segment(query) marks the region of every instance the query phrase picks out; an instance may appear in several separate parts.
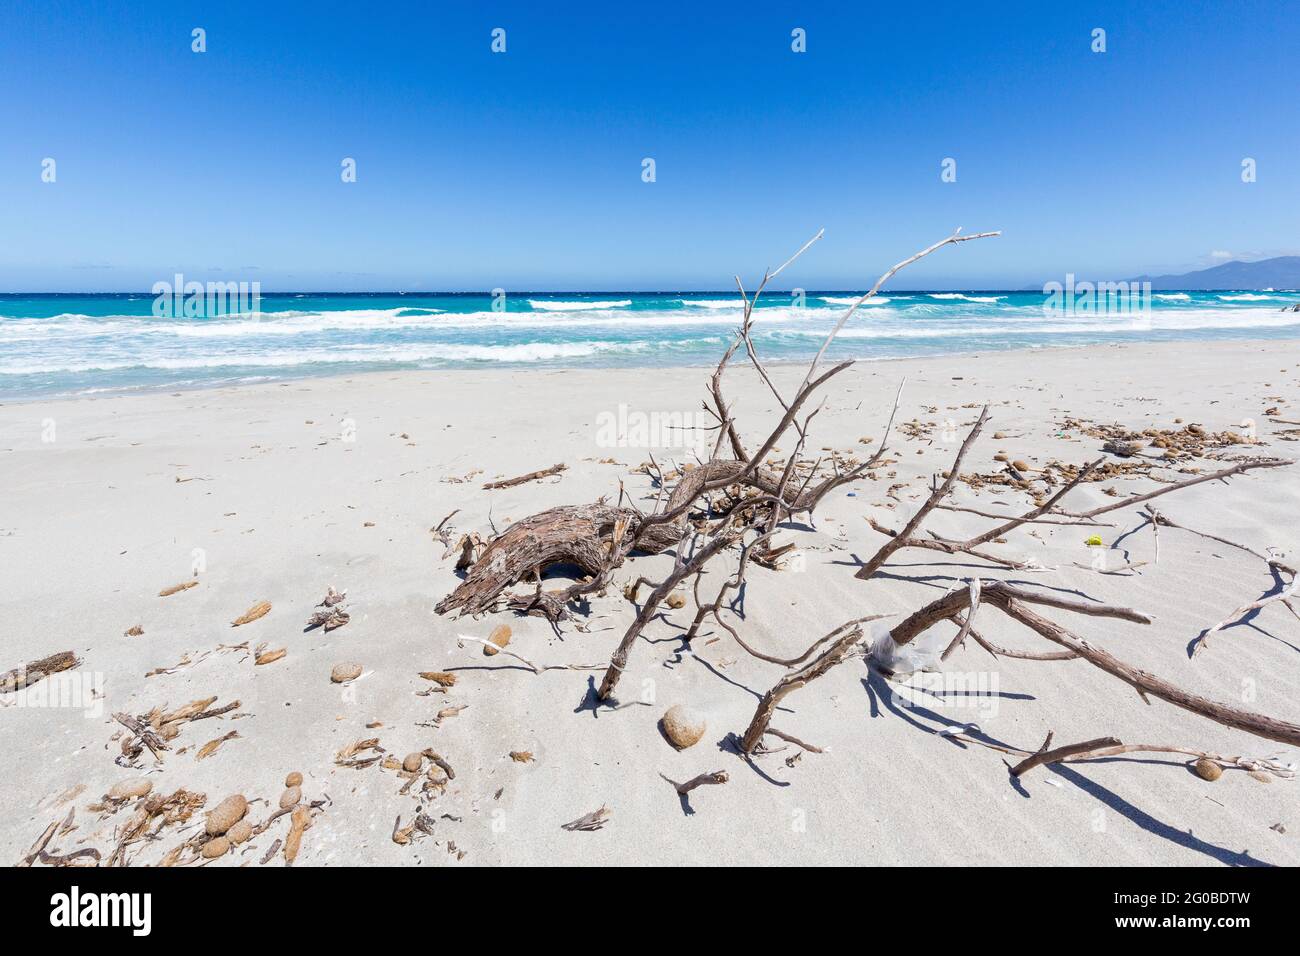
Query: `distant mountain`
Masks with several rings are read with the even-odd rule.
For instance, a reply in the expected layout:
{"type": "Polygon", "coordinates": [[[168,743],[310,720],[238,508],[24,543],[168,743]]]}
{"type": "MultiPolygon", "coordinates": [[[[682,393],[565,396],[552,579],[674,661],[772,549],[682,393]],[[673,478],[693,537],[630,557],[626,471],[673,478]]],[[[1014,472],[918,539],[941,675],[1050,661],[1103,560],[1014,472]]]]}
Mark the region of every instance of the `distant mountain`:
{"type": "Polygon", "coordinates": [[[1300,289],[1300,256],[1282,256],[1253,262],[1233,261],[1209,268],[1179,275],[1141,276],[1131,281],[1150,282],[1153,290],[1215,291],[1222,290],[1291,290],[1300,289]]]}

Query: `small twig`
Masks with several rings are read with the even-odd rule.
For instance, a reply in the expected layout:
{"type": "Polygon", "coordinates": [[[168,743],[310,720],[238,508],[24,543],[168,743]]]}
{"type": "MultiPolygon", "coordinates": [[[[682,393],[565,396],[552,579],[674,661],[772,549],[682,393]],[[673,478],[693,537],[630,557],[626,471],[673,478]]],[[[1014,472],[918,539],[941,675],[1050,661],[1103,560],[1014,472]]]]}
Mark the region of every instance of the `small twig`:
{"type": "Polygon", "coordinates": [[[518,654],[489,641],[459,633],[458,640],[469,641],[480,644],[493,650],[495,654],[501,654],[515,659],[524,664],[537,675],[552,670],[603,670],[606,664],[556,664],[539,666],[518,654]]]}
{"type": "Polygon", "coordinates": [[[547,468],[538,470],[513,478],[486,483],[482,486],[485,490],[502,489],[511,487],[558,474],[568,469],[566,464],[560,463],[547,468]]]}
{"type": "Polygon", "coordinates": [[[722,784],[727,783],[729,778],[726,770],[709,773],[703,773],[683,783],[678,783],[672,780],[662,773],[659,774],[663,779],[671,784],[679,795],[684,795],[700,786],[722,784]]]}
{"type": "Polygon", "coordinates": [[[1286,601],[1295,596],[1300,589],[1300,574],[1295,574],[1289,584],[1283,589],[1276,593],[1247,604],[1235,610],[1226,618],[1206,631],[1195,641],[1192,652],[1193,657],[1198,654],[1208,645],[1209,638],[1245,615],[1253,611],[1259,610],[1271,603],[1279,601],[1286,601]]]}

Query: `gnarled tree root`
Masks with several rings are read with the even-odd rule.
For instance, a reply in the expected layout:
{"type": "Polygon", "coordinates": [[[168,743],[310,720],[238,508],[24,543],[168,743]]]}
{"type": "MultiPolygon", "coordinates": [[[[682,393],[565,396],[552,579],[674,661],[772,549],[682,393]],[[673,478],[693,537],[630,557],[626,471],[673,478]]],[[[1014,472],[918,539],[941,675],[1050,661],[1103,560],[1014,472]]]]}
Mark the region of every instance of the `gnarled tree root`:
{"type": "MultiPolygon", "coordinates": [[[[586,505],[557,507],[520,520],[487,545],[460,585],[435,606],[440,615],[457,609],[462,614],[478,614],[492,609],[505,589],[529,577],[537,577],[552,565],[571,564],[592,575],[600,573],[609,557],[609,547],[616,521],[627,520],[630,536],[639,528],[640,516],[631,509],[613,507],[600,502],[586,505]]],[[[679,535],[672,526],[651,529],[637,547],[656,554],[676,543],[679,535]]]]}
{"type": "MultiPolygon", "coordinates": [[[[551,565],[573,564],[589,575],[599,574],[606,566],[613,527],[621,517],[627,524],[622,554],[634,550],[656,555],[676,545],[685,529],[686,517],[641,528],[643,515],[633,509],[616,507],[599,502],[586,505],[557,507],[520,520],[488,544],[470,568],[461,584],[434,608],[440,615],[455,610],[471,616],[494,609],[506,588],[528,579],[536,579],[551,565]]],[[[772,469],[757,469],[741,484],[766,496],[781,497],[792,514],[812,508],[828,491],[849,479],[845,476],[831,476],[814,486],[798,489],[782,487],[781,475],[772,469]]],[[[744,472],[745,463],[733,460],[715,460],[686,471],[674,487],[667,504],[668,512],[699,497],[705,485],[744,472]]],[[[509,604],[521,610],[538,599],[531,595],[511,597],[509,604]]]]}

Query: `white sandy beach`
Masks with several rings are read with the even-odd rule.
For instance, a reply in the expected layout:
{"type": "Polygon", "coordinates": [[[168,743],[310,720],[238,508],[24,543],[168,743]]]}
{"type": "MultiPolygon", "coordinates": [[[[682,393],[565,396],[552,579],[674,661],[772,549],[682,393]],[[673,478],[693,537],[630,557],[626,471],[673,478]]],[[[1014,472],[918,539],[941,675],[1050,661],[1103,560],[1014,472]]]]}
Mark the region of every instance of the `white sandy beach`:
{"type": "MultiPolygon", "coordinates": [[[[943,726],[975,722],[987,736],[1023,750],[1105,736],[1247,756],[1300,755],[1137,693],[1083,661],[996,660],[970,641],[943,668],[981,681],[996,697],[907,697],[855,656],[787,699],[778,726],[829,752],[770,754],[751,766],[723,746],[784,670],[750,657],[716,626],[685,655],[679,638],[693,604],[654,622],[631,654],[617,709],[584,706],[596,670],[535,673],[456,637],[512,626],[511,649],[539,664],[605,662],[636,611],[618,592],[639,575],[662,578],[673,556],[636,557],[616,573],[614,586],[557,636],[545,619],[501,613],[476,620],[439,617],[431,609],[459,580],[431,528],[455,508],[454,533],[490,531],[548,507],[618,497],[619,481],[648,508],[647,452],[598,442],[598,415],[618,410],[695,413],[706,392],[708,369],[404,372],[194,391],[0,405],[0,565],[4,570],[1,671],[69,648],[84,660],[74,673],[103,682],[97,710],[33,707],[34,695],[0,695],[0,734],[10,770],[0,782],[0,860],[19,861],[48,826],[75,808],[74,828],[49,843],[62,854],[93,846],[107,858],[131,809],[89,810],[114,783],[146,775],[160,794],[182,788],[207,794],[206,810],[234,792],[255,800],[249,820],[265,820],[292,770],[304,774],[303,801],[321,801],[296,864],[694,864],[1295,865],[1300,863],[1300,782],[1231,771],[1207,783],[1172,755],[1037,768],[1013,785],[1000,753],[938,736],[943,726]],[[392,839],[395,818],[410,824],[418,799],[394,770],[336,766],[340,748],[373,736],[396,758],[432,747],[456,772],[428,809],[434,832],[401,846],[392,839]],[[227,715],[185,724],[157,764],[146,749],[134,770],[120,765],[120,712],[137,716],[215,696],[227,715]],[[708,715],[704,739],[680,753],[656,729],[664,709],[679,702],[708,715]],[[351,623],[327,633],[302,628],[329,585],[346,591],[351,623]],[[723,769],[731,780],[691,792],[688,814],[669,783],[723,769]],[[489,492],[481,484],[564,462],[561,476],[489,492]],[[600,831],[567,832],[560,826],[604,805],[612,815],[600,831]],[[421,671],[455,671],[455,686],[431,697],[421,671]],[[246,650],[218,650],[245,642],[288,653],[259,667],[246,650]],[[329,681],[336,663],[359,662],[365,674],[347,687],[329,681]],[[239,628],[229,623],[261,600],[270,613],[239,628]],[[163,598],[158,591],[190,579],[197,555],[197,586],[163,598]],[[237,736],[200,761],[199,747],[234,730],[237,736]],[[433,726],[438,710],[466,706],[433,726]]],[[[1178,529],[1161,529],[1159,564],[1136,507],[1112,514],[1117,526],[1026,525],[992,548],[1036,559],[1047,572],[1004,572],[974,559],[904,549],[870,582],[852,575],[884,540],[865,518],[900,528],[986,401],[993,416],[962,471],[995,474],[999,450],[1036,467],[1054,458],[1079,464],[1102,455],[1100,440],[1061,426],[1067,417],[1134,428],[1257,429],[1261,444],[1228,453],[1300,458],[1297,427],[1270,419],[1300,420],[1300,365],[1290,344],[1239,342],[1084,348],[862,363],[840,375],[813,427],[812,446],[862,455],[878,443],[900,378],[908,377],[898,420],[935,426],[894,434],[895,464],[830,496],[810,529],[798,522],[779,537],[804,549],[803,570],[750,570],[741,634],[770,653],[794,656],[839,622],[871,613],[906,614],[975,574],[1141,609],[1157,619],[1151,626],[1051,612],[1087,640],[1192,691],[1291,721],[1300,721],[1300,622],[1278,602],[1224,633],[1192,661],[1187,645],[1202,630],[1274,586],[1263,561],[1178,529]],[[1083,539],[1100,532],[1114,562],[1148,562],[1131,574],[1097,574],[1083,539]]],[[[1161,499],[1160,510],[1175,520],[1256,548],[1300,552],[1300,465],[1200,485],[1161,499]]],[[[778,406],[757,377],[739,362],[725,380],[742,435],[765,436],[778,406]]],[[[1028,507],[1022,491],[957,483],[953,502],[1010,515],[1028,507]]],[[[201,826],[202,814],[128,850],[132,864],[154,864],[201,826]]],[[[1137,476],[1077,488],[1068,506],[1080,509],[1157,486],[1137,476]]],[[[215,865],[257,864],[290,825],[286,815],[215,865]]],[[[1055,649],[992,613],[978,619],[988,637],[1015,648],[1055,649]]],[[[975,515],[937,511],[929,527],[956,534],[990,527],[975,515]]],[[[803,367],[781,367],[776,381],[797,384],[803,367]]],[[[954,630],[941,624],[926,640],[947,643],[954,630]]]]}

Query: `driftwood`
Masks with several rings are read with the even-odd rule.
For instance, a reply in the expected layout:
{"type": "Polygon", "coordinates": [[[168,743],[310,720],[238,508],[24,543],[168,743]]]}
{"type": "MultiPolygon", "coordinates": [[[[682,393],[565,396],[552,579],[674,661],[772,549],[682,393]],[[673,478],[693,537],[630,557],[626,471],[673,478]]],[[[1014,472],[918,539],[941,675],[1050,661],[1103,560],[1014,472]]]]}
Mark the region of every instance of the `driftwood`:
{"type": "MultiPolygon", "coordinates": [[[[640,574],[622,590],[635,604],[643,583],[651,589],[610,657],[596,696],[610,702],[635,646],[658,614],[671,594],[694,581],[695,613],[682,638],[688,647],[710,616],[744,651],[762,662],[791,669],[764,694],[736,746],[747,759],[771,752],[762,745],[768,735],[816,754],[822,750],[770,725],[780,701],[847,658],[863,641],[863,624],[879,615],[852,619],[816,641],[797,657],[783,658],[758,650],[723,618],[729,594],[742,594],[753,564],[775,569],[789,546],[771,544],[782,522],[804,513],[811,517],[827,496],[882,462],[899,401],[896,397],[880,448],[865,462],[846,468],[834,453],[826,467],[803,456],[811,425],[823,406],[816,399],[851,362],[821,366],[830,345],[860,305],[900,269],[945,245],[997,234],[953,235],[897,264],[843,314],[822,343],[796,390],[784,395],[765,367],[751,335],[753,310],[769,282],[822,236],[818,234],[776,270],[767,271],[751,296],[737,277],[743,310],[741,324],[710,377],[704,408],[716,423],[710,456],[666,474],[652,456],[647,470],[658,489],[651,506],[640,508],[619,483],[618,501],[554,508],[521,520],[484,542],[470,532],[454,548],[464,580],[436,606],[439,613],[477,614],[505,609],[561,621],[578,599],[604,592],[627,559],[674,550],[673,568],[658,582],[640,574]],[[777,420],[762,439],[747,444],[722,387],[727,368],[741,350],[781,408],[777,420]],[[724,579],[712,601],[701,600],[700,587],[711,560],[738,547],[739,567],[724,579]],[[543,574],[557,565],[575,565],[584,577],[564,589],[543,590],[543,574]],[[793,431],[797,444],[782,464],[770,461],[778,445],[793,431]],[[521,583],[529,590],[508,592],[521,583]]],[[[1151,616],[1130,608],[1101,604],[977,577],[911,613],[873,642],[867,656],[876,667],[890,673],[895,653],[941,622],[957,629],[939,658],[944,660],[970,640],[994,656],[1042,662],[1083,660],[1133,687],[1144,701],[1154,697],[1217,722],[1271,740],[1300,746],[1300,726],[1196,695],[1118,659],[1039,613],[1044,608],[1150,625],[1151,616]],[[1049,650],[1011,650],[990,639],[989,616],[1016,622],[1056,646],[1049,650]]],[[[1084,466],[1040,505],[1013,516],[948,503],[963,461],[990,417],[985,406],[943,476],[934,478],[928,498],[898,532],[867,519],[887,540],[855,573],[868,580],[904,547],[969,555],[1004,569],[1038,568],[988,550],[1022,525],[1049,524],[1112,527],[1098,518],[1143,503],[1159,557],[1159,526],[1180,527],[1153,510],[1148,502],[1171,492],[1291,462],[1278,459],[1248,461],[1178,481],[1086,511],[1065,511],[1064,499],[1094,474],[1102,458],[1084,466]],[[973,514],[996,523],[973,537],[951,540],[923,528],[935,509],[973,514]]],[[[1101,759],[1138,751],[1174,753],[1280,776],[1295,775],[1292,767],[1263,758],[1227,757],[1188,748],[1148,744],[1126,745],[1109,736],[1053,749],[1050,736],[1037,751],[1026,751],[949,730],[943,734],[995,749],[1017,759],[1013,777],[1045,764],[1101,759]]],[[[1205,637],[1249,611],[1276,600],[1288,606],[1297,588],[1295,570],[1269,556],[1223,539],[1213,538],[1264,559],[1272,571],[1290,573],[1293,579],[1276,594],[1240,610],[1205,637]]],[[[534,673],[593,668],[597,665],[539,665],[504,650],[534,673]]],[[[726,779],[721,770],[673,786],[680,793],[726,779]]],[[[564,827],[595,830],[609,814],[604,807],[564,827]]],[[[485,486],[506,487],[557,472],[558,468],[485,486]]],[[[1013,464],[1006,466],[1014,480],[1025,480],[1013,464]]]]}
{"type": "Polygon", "coordinates": [[[778,705],[789,694],[824,674],[846,657],[851,649],[863,638],[861,627],[855,627],[840,637],[822,654],[805,666],[784,676],[760,701],[753,717],[740,742],[740,750],[747,755],[753,754],[764,734],[768,732],[772,717],[778,705]]]}
{"type": "Polygon", "coordinates": [[[1261,609],[1271,603],[1280,601],[1286,602],[1295,597],[1300,586],[1300,574],[1294,574],[1290,583],[1284,588],[1273,594],[1261,598],[1236,609],[1227,617],[1214,626],[1209,628],[1196,640],[1192,652],[1193,656],[1199,654],[1208,644],[1209,638],[1234,622],[1239,620],[1250,612],[1261,609]]]}
{"type": "Polygon", "coordinates": [[[1253,462],[1243,462],[1213,473],[1201,475],[1165,486],[1150,492],[1133,496],[1083,512],[1057,511],[1059,515],[1079,519],[1092,519],[1104,514],[1151,500],[1169,493],[1206,482],[1227,479],[1254,469],[1280,467],[1292,464],[1292,462],[1284,459],[1267,459],[1253,462]]]}
{"type": "MultiPolygon", "coordinates": [[[[1025,754],[1025,759],[1010,769],[1012,775],[1018,777],[1037,766],[1059,762],[1075,763],[1111,758],[1132,753],[1157,753],[1181,755],[1214,763],[1225,769],[1236,769],[1283,779],[1292,779],[1297,774],[1294,765],[1284,764],[1270,758],[1258,758],[1239,756],[1228,756],[1198,749],[1158,744],[1124,744],[1115,737],[1105,737],[1048,750],[1053,736],[1050,732],[1044,746],[1032,754],[1007,748],[999,748],[1010,754],[1025,754]]],[[[963,741],[983,743],[963,735],[963,741]]]]}
{"type": "Polygon", "coordinates": [[[1070,757],[1105,748],[1111,748],[1122,745],[1120,741],[1113,737],[1099,738],[1049,750],[1053,735],[1049,733],[1042,748],[1010,769],[1012,776],[1017,777],[1039,765],[1060,761],[1070,757]]]}
{"type": "Polygon", "coordinates": [[[1090,644],[1059,625],[1042,617],[1016,598],[1001,594],[986,595],[986,600],[999,606],[1011,617],[1029,627],[1044,637],[1074,652],[1081,658],[1134,687],[1142,697],[1155,697],[1224,725],[1245,731],[1261,737],[1300,747],[1300,725],[1248,711],[1230,704],[1213,701],[1181,689],[1172,683],[1119,660],[1107,652],[1090,644]]]}
{"type": "MultiPolygon", "coordinates": [[[[493,609],[505,589],[531,576],[539,577],[549,567],[560,564],[573,564],[592,576],[603,570],[608,556],[608,545],[617,522],[624,521],[634,532],[641,518],[633,510],[598,504],[553,508],[517,522],[488,544],[469,569],[463,582],[434,608],[441,615],[453,610],[472,615],[493,609]]],[[[673,546],[677,541],[670,526],[647,536],[641,547],[652,554],[673,546]]]]}
{"type": "Polygon", "coordinates": [[[614,691],[626,665],[631,648],[645,627],[653,618],[664,599],[685,579],[698,572],[714,556],[734,542],[733,534],[720,533],[705,545],[694,552],[688,560],[680,544],[674,569],[650,594],[611,657],[608,668],[599,687],[598,696],[600,700],[608,700],[614,691]]]}
{"type": "MultiPolygon", "coordinates": [[[[1150,618],[1131,609],[1064,599],[1054,595],[1034,593],[1000,582],[984,586],[981,595],[982,604],[999,608],[1008,616],[1088,662],[1134,687],[1143,698],[1155,697],[1220,723],[1264,738],[1300,746],[1300,726],[1196,695],[1152,674],[1127,664],[1034,611],[1031,604],[1056,607],[1090,615],[1116,618],[1138,623],[1150,623],[1150,618]]],[[[897,646],[904,646],[939,621],[952,620],[969,605],[969,593],[962,591],[953,591],[915,612],[891,630],[890,635],[897,646]]]]}
{"type": "MultiPolygon", "coordinates": [[[[905,548],[927,549],[952,554],[964,553],[1008,569],[1026,569],[1028,565],[980,549],[987,544],[1001,539],[1008,533],[1021,525],[1064,518],[1072,523],[1094,523],[1099,516],[1212,480],[1224,480],[1257,468],[1269,468],[1292,464],[1286,460],[1274,459],[1239,463],[1229,468],[1173,483],[1152,491],[1083,512],[1070,512],[1060,508],[1060,501],[1091,474],[1103,459],[1098,459],[1085,466],[1045,503],[1022,515],[1007,519],[993,528],[973,537],[960,541],[946,539],[932,533],[928,538],[919,537],[919,531],[926,518],[935,509],[971,511],[990,518],[995,515],[942,505],[958,475],[962,461],[987,420],[987,406],[962,444],[943,482],[936,485],[928,499],[900,531],[894,531],[869,518],[870,527],[890,538],[854,575],[863,580],[871,578],[896,551],[905,548]]],[[[1103,573],[1116,573],[1141,567],[1145,561],[1108,570],[1103,573]]]]}

